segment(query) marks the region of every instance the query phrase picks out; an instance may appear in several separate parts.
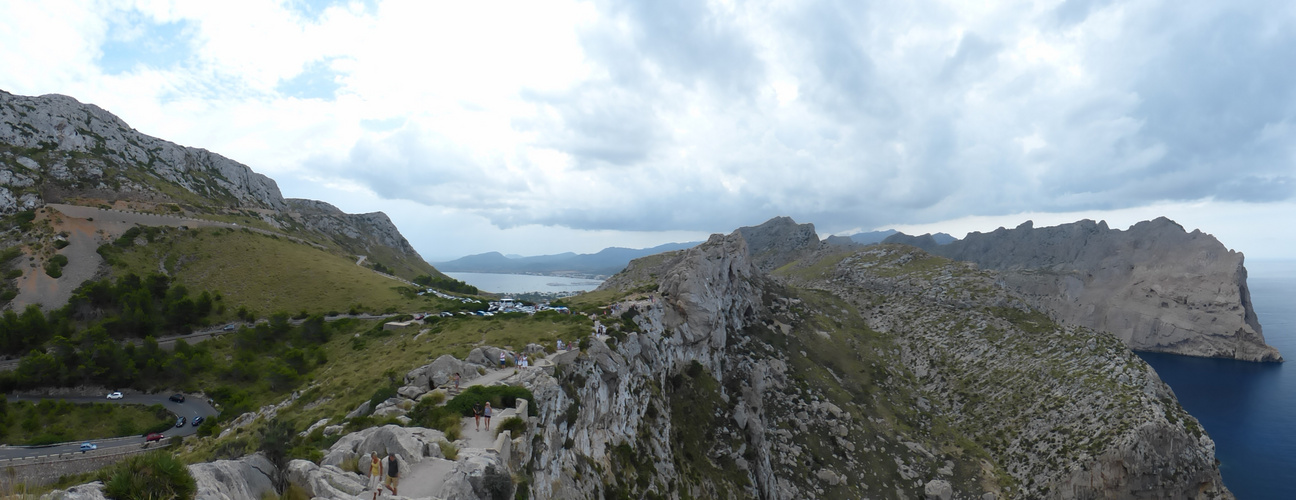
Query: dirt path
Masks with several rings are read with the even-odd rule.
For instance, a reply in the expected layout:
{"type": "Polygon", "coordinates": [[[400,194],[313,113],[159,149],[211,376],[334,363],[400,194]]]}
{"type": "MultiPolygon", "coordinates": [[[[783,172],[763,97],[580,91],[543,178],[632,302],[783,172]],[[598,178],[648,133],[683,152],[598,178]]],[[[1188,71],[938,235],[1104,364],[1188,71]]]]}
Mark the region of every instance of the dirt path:
{"type": "Polygon", "coordinates": [[[41,265],[24,267],[24,274],[18,281],[18,294],[12,302],[13,310],[19,311],[31,304],[38,305],[47,310],[53,309],[66,304],[74,289],[95,276],[104,259],[96,252],[100,243],[95,225],[87,220],[49,214],[62,220],[55,224],[55,231],[67,231],[69,245],[56,252],[68,258],[68,265],[63,267],[61,277],[56,279],[48,276],[41,265]]]}

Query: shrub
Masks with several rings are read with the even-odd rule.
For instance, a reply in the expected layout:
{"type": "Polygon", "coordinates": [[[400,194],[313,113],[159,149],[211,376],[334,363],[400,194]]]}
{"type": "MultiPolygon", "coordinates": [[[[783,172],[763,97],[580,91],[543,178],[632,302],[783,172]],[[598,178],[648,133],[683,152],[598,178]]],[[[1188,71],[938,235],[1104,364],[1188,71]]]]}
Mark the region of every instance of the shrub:
{"type": "Polygon", "coordinates": [[[581,339],[578,345],[579,350],[583,352],[587,350],[591,346],[591,341],[590,337],[586,336],[581,339]]]}
{"type": "Polygon", "coordinates": [[[507,500],[513,494],[513,486],[511,476],[505,471],[498,469],[493,464],[487,467],[482,479],[482,488],[487,493],[487,497],[493,500],[507,500]]]}
{"type": "Polygon", "coordinates": [[[47,275],[51,277],[56,279],[61,277],[62,273],[61,271],[62,267],[55,262],[51,261],[45,265],[45,271],[47,275]]]}
{"type": "Polygon", "coordinates": [[[23,272],[21,269],[13,269],[5,272],[5,279],[14,279],[22,276],[23,272]]]}
{"type": "Polygon", "coordinates": [[[61,240],[56,240],[53,245],[56,249],[61,249],[67,247],[70,243],[66,240],[59,239],[61,240]]]}
{"type": "Polygon", "coordinates": [[[393,397],[397,396],[397,389],[394,387],[389,385],[380,388],[374,392],[369,401],[370,405],[369,412],[372,413],[380,404],[393,397]]]}
{"type": "MultiPolygon", "coordinates": [[[[517,399],[524,399],[534,403],[534,397],[530,391],[523,387],[511,386],[471,386],[447,403],[445,408],[466,417],[472,416],[472,406],[489,402],[497,410],[515,406],[517,399]]],[[[529,416],[536,416],[536,404],[528,404],[528,412],[529,416]]]]}
{"type": "Polygon", "coordinates": [[[522,418],[515,416],[504,419],[497,427],[496,435],[504,431],[510,431],[510,437],[518,437],[523,435],[527,428],[527,424],[522,418]]]}
{"type": "Polygon", "coordinates": [[[196,482],[183,463],[170,454],[161,451],[135,456],[102,471],[99,478],[105,484],[104,495],[111,498],[168,498],[191,499],[196,495],[196,482]]]}
{"type": "Polygon", "coordinates": [[[445,459],[453,461],[458,459],[458,448],[452,443],[448,441],[440,441],[439,444],[440,449],[445,459]]]}

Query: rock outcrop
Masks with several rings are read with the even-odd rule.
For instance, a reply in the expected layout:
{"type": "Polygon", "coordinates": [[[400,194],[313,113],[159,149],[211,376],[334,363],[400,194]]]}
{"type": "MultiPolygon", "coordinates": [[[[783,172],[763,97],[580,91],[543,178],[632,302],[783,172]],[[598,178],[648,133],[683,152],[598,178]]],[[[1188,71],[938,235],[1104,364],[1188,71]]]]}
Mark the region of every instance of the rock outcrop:
{"type": "Polygon", "coordinates": [[[197,484],[196,500],[232,500],[261,498],[268,493],[277,493],[272,479],[278,474],[277,468],[261,454],[257,453],[243,457],[237,460],[219,460],[214,462],[193,464],[188,467],[197,484]]]}
{"type": "Polygon", "coordinates": [[[1124,231],[1108,228],[1104,222],[1085,221],[1036,229],[1029,221],[1012,230],[1002,228],[990,233],[971,233],[964,240],[926,249],[942,256],[976,263],[983,268],[1001,271],[1004,285],[1062,322],[1109,332],[1125,341],[1132,349],[1208,357],[1220,357],[1251,361],[1282,361],[1279,351],[1266,344],[1247,287],[1243,254],[1226,248],[1214,237],[1196,230],[1191,233],[1165,217],[1138,223],[1124,231]]]}
{"type": "Polygon", "coordinates": [[[379,212],[360,214],[348,214],[327,203],[321,201],[301,199],[288,199],[286,211],[296,220],[311,230],[321,233],[354,253],[361,254],[372,254],[378,249],[389,248],[394,250],[403,257],[421,260],[419,255],[385,213],[379,212]]]}
{"type": "MultiPolygon", "coordinates": [[[[48,200],[69,195],[87,195],[115,200],[124,195],[160,201],[175,201],[147,178],[168,182],[205,198],[239,206],[282,210],[287,206],[275,182],[244,165],[202,149],[185,147],[140,133],[116,116],[92,104],[84,104],[71,97],[54,94],[36,97],[21,96],[0,91],[0,161],[22,181],[8,184],[26,190],[40,188],[35,194],[48,200]],[[26,181],[44,178],[44,186],[34,186],[26,181]]],[[[15,197],[7,187],[0,197],[15,197]]]]}
{"type": "Polygon", "coordinates": [[[628,293],[617,308],[635,327],[619,324],[607,343],[598,341],[550,375],[537,371],[522,376],[539,407],[531,466],[533,498],[661,497],[798,499],[902,496],[910,498],[1232,498],[1220,480],[1212,442],[1149,367],[1113,336],[1080,327],[1055,325],[1021,298],[997,286],[998,275],[903,247],[887,246],[860,249],[792,243],[783,246],[803,256],[798,263],[773,253],[765,254],[767,266],[785,260],[778,283],[754,265],[741,231],[680,252],[641,261],[654,271],[637,270],[638,260],[600,290],[628,293]],[[657,276],[657,298],[640,291],[646,276],[657,276]]]}
{"type": "Polygon", "coordinates": [[[775,217],[757,226],[739,228],[737,231],[746,241],[751,260],[759,270],[768,272],[796,259],[817,248],[820,242],[813,224],[798,224],[789,217],[775,217]]]}

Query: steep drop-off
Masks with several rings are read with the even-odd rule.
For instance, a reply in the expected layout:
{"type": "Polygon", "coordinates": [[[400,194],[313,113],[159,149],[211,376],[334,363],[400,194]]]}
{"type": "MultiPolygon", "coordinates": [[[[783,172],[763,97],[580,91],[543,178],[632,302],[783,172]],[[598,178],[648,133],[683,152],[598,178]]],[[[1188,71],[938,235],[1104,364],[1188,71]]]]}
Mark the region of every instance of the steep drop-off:
{"type": "Polygon", "coordinates": [[[934,253],[1000,271],[1005,284],[1035,306],[1045,310],[1060,322],[1110,332],[1135,349],[1207,357],[1220,357],[1251,361],[1282,361],[1279,351],[1266,344],[1247,288],[1243,254],[1227,249],[1214,237],[1196,230],[1191,233],[1165,217],[1138,223],[1124,231],[1108,228],[1104,222],[1085,221],[1036,229],[1029,221],[1012,230],[1002,228],[990,233],[972,233],[962,240],[926,249],[934,253]]]}

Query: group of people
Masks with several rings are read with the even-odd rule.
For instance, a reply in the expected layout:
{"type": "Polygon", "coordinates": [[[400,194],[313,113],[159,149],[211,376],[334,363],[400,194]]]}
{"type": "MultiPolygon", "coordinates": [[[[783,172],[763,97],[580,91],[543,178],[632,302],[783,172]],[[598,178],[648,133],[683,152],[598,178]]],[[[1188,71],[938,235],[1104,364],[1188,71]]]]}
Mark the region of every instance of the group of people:
{"type": "Polygon", "coordinates": [[[507,366],[507,359],[510,354],[515,360],[516,366],[522,368],[529,366],[529,361],[526,355],[521,355],[501,350],[499,357],[500,368],[502,369],[507,366]]]}
{"type": "Polygon", "coordinates": [[[473,410],[477,431],[481,431],[481,419],[484,417],[487,430],[490,431],[490,421],[492,414],[492,408],[489,402],[485,402],[484,408],[481,404],[475,404],[472,409],[473,410]]]}
{"type": "Polygon", "coordinates": [[[389,452],[386,461],[381,460],[376,452],[371,452],[371,462],[368,487],[374,490],[373,499],[376,500],[378,495],[383,487],[387,488],[393,495],[397,495],[397,490],[399,479],[399,462],[394,453],[389,452]]]}

